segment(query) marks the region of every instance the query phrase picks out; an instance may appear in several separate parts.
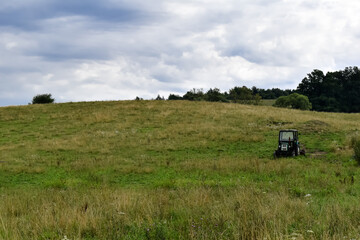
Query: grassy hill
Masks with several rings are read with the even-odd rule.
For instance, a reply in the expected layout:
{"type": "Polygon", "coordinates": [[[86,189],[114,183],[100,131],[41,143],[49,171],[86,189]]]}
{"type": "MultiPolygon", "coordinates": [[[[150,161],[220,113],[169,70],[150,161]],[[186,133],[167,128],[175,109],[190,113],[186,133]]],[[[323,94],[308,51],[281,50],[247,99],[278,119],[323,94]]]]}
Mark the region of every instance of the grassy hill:
{"type": "Polygon", "coordinates": [[[360,169],[353,159],[353,151],[349,147],[350,137],[360,129],[360,114],[342,114],[301,111],[262,106],[201,102],[173,101],[123,101],[119,102],[98,102],[39,105],[0,108],[0,239],[292,239],[325,239],[360,238],[360,169]],[[294,127],[300,131],[300,141],[308,152],[306,157],[272,159],[272,153],[276,150],[278,130],[294,127]]]}

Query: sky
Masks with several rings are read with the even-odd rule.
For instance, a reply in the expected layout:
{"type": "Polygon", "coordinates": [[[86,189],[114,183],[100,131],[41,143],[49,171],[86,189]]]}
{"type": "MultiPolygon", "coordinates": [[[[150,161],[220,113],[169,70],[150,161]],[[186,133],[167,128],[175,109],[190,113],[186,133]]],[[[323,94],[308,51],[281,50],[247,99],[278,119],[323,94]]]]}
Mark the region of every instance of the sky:
{"type": "Polygon", "coordinates": [[[23,105],[30,103],[35,95],[40,94],[51,93],[56,102],[118,100],[134,99],[138,96],[145,99],[155,98],[158,94],[167,98],[170,93],[182,95],[193,88],[206,90],[217,87],[223,92],[237,86],[268,88],[295,89],[304,77],[315,69],[319,69],[325,72],[341,70],[349,66],[358,66],[360,58],[360,1],[348,0],[165,0],[2,0],[0,6],[0,106],[23,105]]]}

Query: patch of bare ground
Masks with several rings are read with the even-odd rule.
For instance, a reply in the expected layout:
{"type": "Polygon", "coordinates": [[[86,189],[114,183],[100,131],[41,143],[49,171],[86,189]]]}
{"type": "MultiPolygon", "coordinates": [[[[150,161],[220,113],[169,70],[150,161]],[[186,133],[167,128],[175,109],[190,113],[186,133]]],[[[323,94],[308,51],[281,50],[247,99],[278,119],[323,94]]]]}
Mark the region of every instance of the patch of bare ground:
{"type": "Polygon", "coordinates": [[[299,128],[300,131],[306,133],[312,133],[317,132],[315,133],[323,132],[329,129],[330,125],[330,124],[327,123],[319,120],[310,120],[308,121],[307,121],[301,126],[299,128]]]}
{"type": "Polygon", "coordinates": [[[324,158],[326,156],[327,152],[323,151],[314,151],[314,152],[307,154],[312,158],[324,158]]]}

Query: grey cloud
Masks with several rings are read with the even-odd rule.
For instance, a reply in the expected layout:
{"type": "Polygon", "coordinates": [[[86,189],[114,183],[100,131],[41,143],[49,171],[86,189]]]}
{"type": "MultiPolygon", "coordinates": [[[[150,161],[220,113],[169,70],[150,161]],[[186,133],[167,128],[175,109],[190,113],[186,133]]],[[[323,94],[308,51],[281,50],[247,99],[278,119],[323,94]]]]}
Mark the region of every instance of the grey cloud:
{"type": "Polygon", "coordinates": [[[110,55],[108,49],[103,49],[93,48],[90,46],[83,46],[75,44],[63,43],[55,43],[49,44],[45,43],[45,46],[42,46],[37,49],[30,49],[26,51],[26,54],[32,56],[40,56],[46,61],[52,61],[56,62],[70,60],[70,59],[77,60],[95,59],[99,60],[103,60],[108,59],[110,55]]]}
{"type": "Polygon", "coordinates": [[[149,20],[151,16],[148,12],[131,7],[129,4],[119,4],[115,6],[106,1],[89,0],[85,1],[59,0],[52,1],[32,1],[32,4],[20,2],[13,5],[0,7],[0,26],[11,27],[23,30],[33,31],[40,30],[41,26],[41,21],[48,19],[69,16],[85,16],[90,18],[94,21],[103,21],[113,23],[118,23],[137,24],[149,20]]]}
{"type": "Polygon", "coordinates": [[[354,1],[349,5],[326,0],[314,5],[310,1],[224,0],[221,4],[214,0],[179,1],[147,0],[65,1],[31,0],[23,1],[15,0],[0,3],[0,81],[4,86],[0,96],[8,96],[0,100],[1,106],[12,101],[18,103],[17,97],[21,96],[25,104],[30,101],[33,95],[42,92],[51,92],[55,98],[64,101],[115,99],[132,99],[136,97],[154,97],[158,94],[183,93],[192,88],[210,88],[218,87],[223,91],[238,85],[256,86],[264,88],[271,87],[294,88],[305,75],[313,69],[335,70],[351,65],[355,65],[359,61],[360,49],[357,45],[360,20],[356,10],[360,10],[360,5],[354,1]],[[345,10],[351,13],[344,14],[345,10]]]}

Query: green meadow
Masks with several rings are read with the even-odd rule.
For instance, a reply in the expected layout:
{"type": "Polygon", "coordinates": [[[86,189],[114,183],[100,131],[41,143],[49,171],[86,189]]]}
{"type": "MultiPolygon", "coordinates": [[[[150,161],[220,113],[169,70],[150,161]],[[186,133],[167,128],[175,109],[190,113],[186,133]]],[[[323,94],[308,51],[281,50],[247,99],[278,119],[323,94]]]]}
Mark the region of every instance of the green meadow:
{"type": "Polygon", "coordinates": [[[360,128],[360,114],[321,113],[261,106],[221,103],[178,101],[112,101],[34,105],[0,108],[0,239],[202,239],[360,239],[360,168],[354,159],[350,141],[360,128]],[[278,130],[291,128],[300,130],[300,143],[306,150],[306,156],[273,159],[273,153],[277,146],[278,130]]]}

